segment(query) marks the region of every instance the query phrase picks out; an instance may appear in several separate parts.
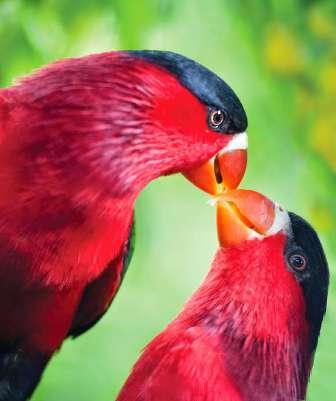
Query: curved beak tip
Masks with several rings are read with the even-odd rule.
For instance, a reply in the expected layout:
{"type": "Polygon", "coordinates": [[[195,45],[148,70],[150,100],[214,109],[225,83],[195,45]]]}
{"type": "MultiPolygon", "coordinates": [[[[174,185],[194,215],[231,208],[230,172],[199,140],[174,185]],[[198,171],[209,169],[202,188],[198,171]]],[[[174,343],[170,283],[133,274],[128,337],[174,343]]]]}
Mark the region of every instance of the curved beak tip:
{"type": "Polygon", "coordinates": [[[217,228],[219,241],[222,247],[227,247],[233,245],[238,244],[251,238],[255,238],[265,236],[275,220],[275,207],[274,203],[263,195],[257,192],[249,190],[240,189],[228,191],[220,196],[217,202],[217,228]]]}

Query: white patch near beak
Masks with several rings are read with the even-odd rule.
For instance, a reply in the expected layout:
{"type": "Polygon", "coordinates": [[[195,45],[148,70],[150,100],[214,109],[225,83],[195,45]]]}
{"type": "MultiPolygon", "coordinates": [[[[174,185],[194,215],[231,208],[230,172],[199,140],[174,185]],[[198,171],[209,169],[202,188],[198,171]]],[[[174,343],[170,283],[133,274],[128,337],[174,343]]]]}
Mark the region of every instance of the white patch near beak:
{"type": "Polygon", "coordinates": [[[248,148],[248,136],[246,132],[245,132],[234,135],[232,139],[219,153],[220,154],[227,153],[236,150],[244,150],[248,148]]]}
{"type": "Polygon", "coordinates": [[[278,204],[274,202],[275,204],[275,217],[274,221],[272,225],[267,231],[264,236],[270,236],[282,231],[289,233],[291,232],[291,225],[289,216],[287,211],[278,204]]]}

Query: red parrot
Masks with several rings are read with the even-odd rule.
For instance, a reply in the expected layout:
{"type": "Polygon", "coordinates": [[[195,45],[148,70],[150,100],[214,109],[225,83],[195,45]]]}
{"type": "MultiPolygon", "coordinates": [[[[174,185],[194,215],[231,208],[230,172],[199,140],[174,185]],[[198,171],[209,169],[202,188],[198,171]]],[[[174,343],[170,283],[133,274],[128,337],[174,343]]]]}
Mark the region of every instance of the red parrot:
{"type": "Polygon", "coordinates": [[[327,262],[320,242],[314,229],[302,218],[281,208],[257,192],[245,190],[232,190],[223,195],[218,204],[217,220],[220,245],[208,276],[173,322],[147,346],[119,395],[116,401],[297,401],[305,399],[307,384],[326,306],[329,276],[327,262]]]}
{"type": "Polygon", "coordinates": [[[0,401],[24,401],[32,394],[47,363],[67,336],[77,336],[92,327],[106,311],[120,285],[131,255],[134,205],[141,190],[152,180],[160,176],[181,172],[196,185],[212,194],[225,187],[237,187],[245,171],[247,140],[246,134],[247,120],[245,112],[238,98],[229,86],[213,73],[196,62],[174,53],[158,51],[126,51],[105,53],[60,61],[45,67],[9,87],[0,90],[0,242],[0,401]]]}

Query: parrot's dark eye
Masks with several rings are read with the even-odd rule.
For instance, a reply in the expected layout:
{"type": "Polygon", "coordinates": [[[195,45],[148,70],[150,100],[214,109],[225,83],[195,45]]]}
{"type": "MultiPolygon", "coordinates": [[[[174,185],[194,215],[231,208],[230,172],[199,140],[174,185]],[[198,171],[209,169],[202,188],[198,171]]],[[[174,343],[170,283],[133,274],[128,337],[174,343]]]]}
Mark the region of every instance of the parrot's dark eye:
{"type": "Polygon", "coordinates": [[[226,119],[226,114],[224,111],[220,110],[214,110],[210,112],[209,121],[210,121],[210,125],[214,128],[218,128],[226,119]]]}
{"type": "Polygon", "coordinates": [[[297,253],[294,253],[289,256],[288,261],[291,267],[296,270],[301,271],[302,271],[306,268],[307,262],[306,257],[301,254],[297,253]]]}

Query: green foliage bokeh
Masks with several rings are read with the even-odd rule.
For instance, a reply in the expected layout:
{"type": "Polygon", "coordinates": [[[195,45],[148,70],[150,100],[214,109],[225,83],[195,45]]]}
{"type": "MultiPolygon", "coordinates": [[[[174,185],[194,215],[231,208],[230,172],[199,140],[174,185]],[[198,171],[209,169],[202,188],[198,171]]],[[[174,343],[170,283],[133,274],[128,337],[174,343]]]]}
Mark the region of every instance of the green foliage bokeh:
{"type": "MultiPolygon", "coordinates": [[[[115,49],[151,48],[177,51],[199,61],[215,71],[234,87],[246,108],[249,118],[250,160],[244,187],[257,189],[310,220],[318,230],[327,252],[332,273],[334,269],[336,242],[334,231],[336,219],[336,119],[334,109],[336,90],[336,5],[334,1],[287,0],[283,1],[177,0],[107,0],[90,2],[85,0],[0,0],[0,47],[1,51],[0,82],[2,86],[44,64],[59,58],[115,49]]],[[[214,212],[207,204],[207,197],[188,184],[183,178],[176,176],[156,181],[145,190],[137,204],[137,241],[135,254],[125,281],[111,309],[102,321],[88,333],[75,341],[67,341],[58,355],[52,360],[32,401],[70,401],[113,400],[144,345],[173,318],[207,271],[216,247],[214,212]]],[[[335,284],[332,279],[328,308],[309,389],[308,401],[333,401],[336,390],[334,375],[336,360],[335,332],[336,298],[335,284]]]]}

